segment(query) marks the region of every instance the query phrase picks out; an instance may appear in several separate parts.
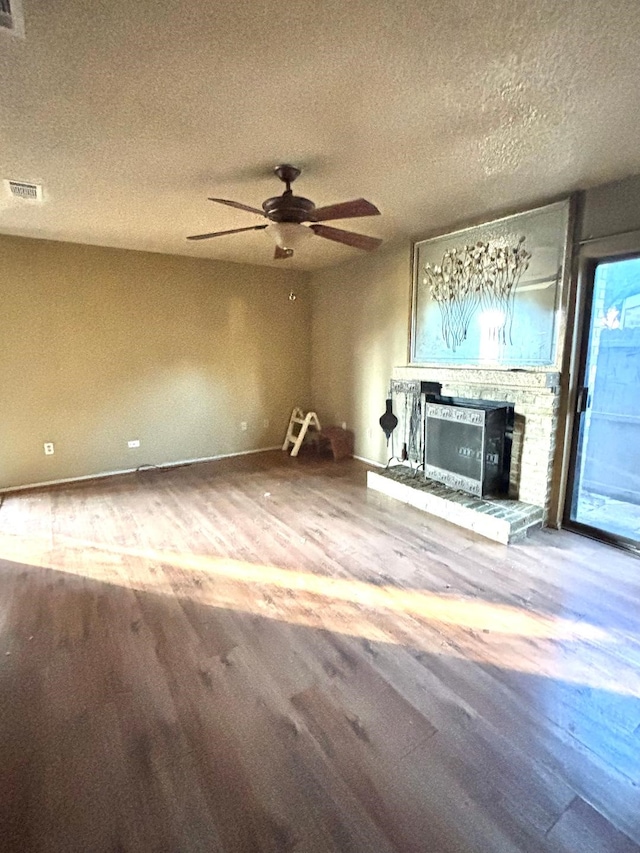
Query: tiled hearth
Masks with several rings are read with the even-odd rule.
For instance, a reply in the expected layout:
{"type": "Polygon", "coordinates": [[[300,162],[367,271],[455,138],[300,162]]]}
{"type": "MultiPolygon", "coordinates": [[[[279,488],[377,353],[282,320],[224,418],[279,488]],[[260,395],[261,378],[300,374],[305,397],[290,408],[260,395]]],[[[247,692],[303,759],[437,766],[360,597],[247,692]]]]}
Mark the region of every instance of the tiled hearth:
{"type": "Polygon", "coordinates": [[[368,471],[367,487],[501,543],[506,544],[523,538],[529,530],[542,525],[544,512],[541,507],[510,499],[479,498],[456,491],[440,483],[430,480],[419,474],[415,476],[413,471],[404,465],[397,465],[381,471],[368,471]]]}

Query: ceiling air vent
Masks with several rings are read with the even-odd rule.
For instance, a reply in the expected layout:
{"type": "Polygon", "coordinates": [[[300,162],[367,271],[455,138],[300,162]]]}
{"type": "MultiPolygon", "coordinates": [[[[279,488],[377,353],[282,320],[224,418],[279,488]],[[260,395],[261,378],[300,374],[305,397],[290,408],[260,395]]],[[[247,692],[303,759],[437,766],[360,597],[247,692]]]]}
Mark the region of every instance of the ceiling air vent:
{"type": "Polygon", "coordinates": [[[28,182],[12,180],[5,180],[4,182],[9,194],[13,198],[23,201],[34,202],[42,202],[43,198],[42,185],[28,182]]]}
{"type": "Polygon", "coordinates": [[[24,20],[22,10],[22,0],[0,0],[0,31],[6,31],[13,35],[20,37],[24,37],[24,20]]]}

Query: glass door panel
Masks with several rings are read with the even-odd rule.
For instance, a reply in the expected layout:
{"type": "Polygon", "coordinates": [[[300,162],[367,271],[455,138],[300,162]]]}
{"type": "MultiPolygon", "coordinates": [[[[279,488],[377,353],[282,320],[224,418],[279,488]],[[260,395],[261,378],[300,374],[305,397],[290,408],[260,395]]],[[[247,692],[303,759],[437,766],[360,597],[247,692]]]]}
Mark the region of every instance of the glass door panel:
{"type": "Polygon", "coordinates": [[[569,523],[591,534],[633,546],[640,546],[640,257],[599,261],[595,267],[588,343],[582,367],[582,385],[578,397],[577,439],[573,456],[573,481],[570,496],[569,523]]]}

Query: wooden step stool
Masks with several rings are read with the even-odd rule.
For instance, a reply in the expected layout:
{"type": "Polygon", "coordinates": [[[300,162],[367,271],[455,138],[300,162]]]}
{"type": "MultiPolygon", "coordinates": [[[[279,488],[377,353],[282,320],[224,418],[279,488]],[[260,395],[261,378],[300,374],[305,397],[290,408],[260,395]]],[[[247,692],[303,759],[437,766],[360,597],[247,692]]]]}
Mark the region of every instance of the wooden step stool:
{"type": "Polygon", "coordinates": [[[297,456],[309,428],[317,429],[318,433],[321,429],[319,420],[315,412],[309,412],[305,415],[301,409],[296,407],[292,412],[282,449],[287,452],[289,445],[293,445],[290,455],[293,457],[297,456]],[[299,433],[294,432],[299,426],[299,433]]]}

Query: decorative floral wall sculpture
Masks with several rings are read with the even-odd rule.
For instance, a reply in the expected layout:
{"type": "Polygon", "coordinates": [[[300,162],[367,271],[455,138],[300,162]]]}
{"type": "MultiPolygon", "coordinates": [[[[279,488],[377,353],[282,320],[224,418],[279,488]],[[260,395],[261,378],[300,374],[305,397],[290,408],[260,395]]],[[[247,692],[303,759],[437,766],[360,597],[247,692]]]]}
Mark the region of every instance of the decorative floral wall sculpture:
{"type": "Polygon", "coordinates": [[[430,294],[440,306],[442,321],[442,336],[447,347],[454,350],[466,339],[469,325],[478,307],[494,313],[501,318],[492,333],[499,335],[502,343],[511,343],[511,331],[515,293],[519,280],[528,267],[531,256],[523,246],[526,237],[522,236],[515,247],[494,245],[479,241],[473,245],[466,245],[459,250],[454,248],[445,252],[440,265],[425,264],[423,283],[429,287],[430,294]]]}
{"type": "Polygon", "coordinates": [[[431,364],[506,366],[549,366],[555,363],[559,304],[567,244],[569,201],[563,201],[519,215],[417,243],[414,247],[414,280],[412,330],[412,363],[431,364]]]}

